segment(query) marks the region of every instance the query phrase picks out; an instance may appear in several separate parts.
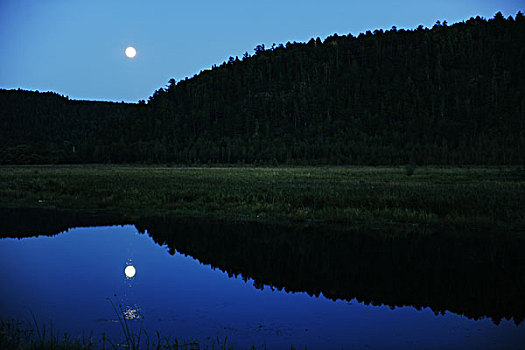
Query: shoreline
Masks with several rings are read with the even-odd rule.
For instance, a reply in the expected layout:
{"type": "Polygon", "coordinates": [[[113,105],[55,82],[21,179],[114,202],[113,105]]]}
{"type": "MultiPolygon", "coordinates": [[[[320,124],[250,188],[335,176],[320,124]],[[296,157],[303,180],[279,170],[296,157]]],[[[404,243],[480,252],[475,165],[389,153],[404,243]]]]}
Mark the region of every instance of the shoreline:
{"type": "Polygon", "coordinates": [[[522,175],[523,170],[517,167],[417,167],[412,175],[407,175],[404,167],[161,167],[118,165],[70,165],[50,166],[0,166],[0,207],[40,208],[92,213],[113,214],[125,217],[154,216],[168,215],[190,220],[206,220],[228,222],[255,222],[285,225],[313,225],[360,226],[371,228],[394,227],[402,228],[471,229],[524,232],[525,226],[525,179],[522,175]]]}

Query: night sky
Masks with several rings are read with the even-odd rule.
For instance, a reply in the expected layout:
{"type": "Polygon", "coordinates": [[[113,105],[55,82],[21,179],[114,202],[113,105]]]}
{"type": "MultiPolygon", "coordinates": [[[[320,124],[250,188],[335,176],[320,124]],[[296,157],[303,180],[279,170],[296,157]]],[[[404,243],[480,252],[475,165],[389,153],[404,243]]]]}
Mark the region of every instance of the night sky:
{"type": "Polygon", "coordinates": [[[141,99],[147,99],[155,90],[167,84],[170,78],[180,80],[220,64],[231,56],[241,58],[246,51],[251,54],[258,43],[270,48],[273,43],[304,42],[313,37],[325,38],[335,33],[356,35],[367,30],[398,28],[412,29],[420,25],[431,27],[438,20],[453,23],[477,16],[492,18],[499,10],[507,17],[525,9],[525,0],[443,0],[437,1],[403,0],[398,1],[386,0],[354,1],[344,0],[302,1],[252,1],[248,0],[222,1],[197,0],[193,1],[124,1],[92,0],[88,1],[66,0],[0,0],[0,88],[52,91],[77,99],[121,101],[136,102],[141,99]],[[134,59],[127,58],[123,52],[128,45],[136,46],[138,54],[134,59]]]}

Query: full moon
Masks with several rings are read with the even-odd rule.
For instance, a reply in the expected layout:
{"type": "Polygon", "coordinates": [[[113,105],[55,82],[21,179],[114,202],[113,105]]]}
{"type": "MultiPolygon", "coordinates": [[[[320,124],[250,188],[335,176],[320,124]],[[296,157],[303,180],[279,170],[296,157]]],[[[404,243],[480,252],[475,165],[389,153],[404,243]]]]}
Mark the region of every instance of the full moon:
{"type": "Polygon", "coordinates": [[[131,265],[130,265],[125,268],[124,272],[127,278],[132,278],[134,277],[136,273],[136,269],[131,265]]]}
{"type": "Polygon", "coordinates": [[[137,52],[135,48],[131,46],[130,46],[125,49],[125,55],[129,58],[134,58],[136,56],[137,52]]]}

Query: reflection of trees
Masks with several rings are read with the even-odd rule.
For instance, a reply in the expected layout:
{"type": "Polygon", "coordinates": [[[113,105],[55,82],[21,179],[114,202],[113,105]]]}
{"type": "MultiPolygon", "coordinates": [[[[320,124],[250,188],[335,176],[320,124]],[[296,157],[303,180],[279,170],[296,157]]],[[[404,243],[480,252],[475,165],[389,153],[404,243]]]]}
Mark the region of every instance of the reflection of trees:
{"type": "Polygon", "coordinates": [[[41,235],[54,236],[71,228],[76,227],[98,226],[107,225],[124,224],[125,219],[120,216],[104,214],[91,214],[69,211],[64,211],[36,208],[0,208],[0,237],[17,237],[17,238],[38,236],[41,235]]]}
{"type": "MultiPolygon", "coordinates": [[[[254,279],[256,287],[261,288],[265,285],[292,292],[306,292],[311,295],[322,294],[331,299],[357,300],[374,305],[429,307],[436,312],[452,311],[472,318],[491,317],[496,324],[503,318],[513,318],[518,324],[525,318],[525,239],[506,235],[435,233],[407,232],[401,233],[385,232],[341,231],[324,228],[285,228],[274,225],[209,223],[205,222],[182,222],[167,218],[140,219],[136,224],[140,232],[147,231],[158,244],[167,244],[172,255],[176,250],[228,273],[254,279]]],[[[124,224],[125,218],[35,209],[1,209],[0,214],[0,235],[15,237],[34,236],[40,234],[53,235],[73,227],[118,224],[124,224]]]]}
{"type": "Polygon", "coordinates": [[[357,300],[374,305],[429,307],[437,313],[449,310],[472,318],[491,317],[496,324],[503,318],[512,318],[519,324],[525,316],[525,282],[523,278],[525,270],[525,262],[522,257],[525,250],[525,240],[506,236],[497,238],[492,235],[440,233],[428,234],[407,233],[401,234],[351,231],[336,232],[325,229],[297,229],[255,224],[229,224],[183,223],[162,219],[143,221],[138,230],[146,229],[158,244],[168,244],[171,255],[176,250],[220,269],[228,273],[254,279],[256,287],[261,288],[265,285],[292,292],[306,292],[311,295],[322,294],[331,299],[357,300]]]}

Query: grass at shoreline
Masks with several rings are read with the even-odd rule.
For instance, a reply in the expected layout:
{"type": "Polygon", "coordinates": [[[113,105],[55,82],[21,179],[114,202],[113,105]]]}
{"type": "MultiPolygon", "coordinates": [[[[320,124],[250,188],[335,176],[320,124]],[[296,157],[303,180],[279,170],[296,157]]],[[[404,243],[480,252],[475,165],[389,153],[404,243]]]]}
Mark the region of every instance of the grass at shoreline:
{"type": "MultiPolygon", "coordinates": [[[[186,341],[168,337],[156,332],[149,333],[144,329],[137,327],[130,327],[123,331],[121,339],[112,339],[104,334],[99,336],[91,334],[87,335],[74,336],[54,330],[52,325],[29,324],[25,321],[12,320],[0,320],[0,348],[12,350],[113,350],[121,349],[140,350],[234,350],[233,346],[229,344],[227,338],[222,338],[218,335],[208,343],[199,342],[194,340],[186,341]]],[[[253,345],[250,349],[256,350],[258,348],[253,345]]],[[[291,346],[292,350],[296,348],[291,346]]]]}
{"type": "Polygon", "coordinates": [[[182,217],[204,217],[223,220],[252,220],[282,222],[313,222],[320,221],[346,224],[383,225],[436,225],[524,230],[525,226],[525,171],[516,167],[418,167],[410,177],[404,167],[287,167],[265,168],[231,167],[217,168],[124,166],[104,165],[74,165],[68,166],[0,166],[0,205],[27,207],[52,207],[77,210],[100,210],[129,215],[136,215],[173,213],[182,217]]]}
{"type": "MultiPolygon", "coordinates": [[[[40,324],[32,313],[33,324],[13,319],[5,320],[0,319],[0,348],[5,349],[19,350],[40,349],[44,350],[51,349],[56,350],[61,349],[65,350],[76,349],[88,350],[103,349],[113,349],[148,350],[152,349],[185,350],[202,350],[206,349],[217,350],[234,349],[228,343],[227,337],[222,339],[218,335],[208,344],[203,344],[197,341],[182,341],[164,336],[157,331],[150,334],[143,328],[142,321],[138,327],[130,322],[122,305],[114,294],[114,298],[107,298],[111,305],[122,331],[120,341],[114,340],[104,334],[99,337],[93,336],[92,332],[88,337],[84,333],[76,338],[66,333],[62,334],[51,325],[40,324]]],[[[251,349],[257,349],[253,345],[251,349]]]]}

